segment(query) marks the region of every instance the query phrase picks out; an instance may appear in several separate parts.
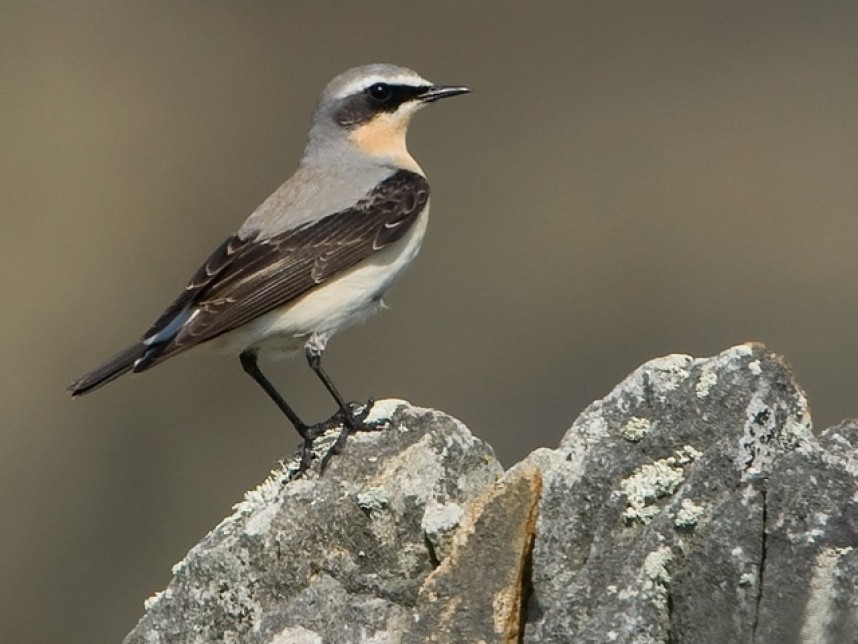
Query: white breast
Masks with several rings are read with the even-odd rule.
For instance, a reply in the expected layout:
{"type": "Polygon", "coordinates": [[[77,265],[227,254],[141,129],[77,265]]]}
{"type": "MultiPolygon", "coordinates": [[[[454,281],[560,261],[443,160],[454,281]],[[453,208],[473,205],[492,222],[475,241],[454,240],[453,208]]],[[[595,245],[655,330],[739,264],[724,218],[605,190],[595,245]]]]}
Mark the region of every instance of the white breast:
{"type": "Polygon", "coordinates": [[[404,268],[412,262],[419,250],[428,222],[429,204],[404,236],[355,267],[328,281],[298,299],[259,317],[240,328],[207,342],[215,350],[236,354],[249,348],[255,348],[275,357],[302,349],[309,336],[315,333],[332,334],[371,315],[381,306],[381,298],[404,268]]]}

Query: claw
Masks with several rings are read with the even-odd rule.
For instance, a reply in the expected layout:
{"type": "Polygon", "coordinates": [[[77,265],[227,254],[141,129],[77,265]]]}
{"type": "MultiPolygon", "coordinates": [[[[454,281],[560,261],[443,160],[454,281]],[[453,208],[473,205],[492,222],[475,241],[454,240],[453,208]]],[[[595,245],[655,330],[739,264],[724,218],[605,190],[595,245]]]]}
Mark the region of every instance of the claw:
{"type": "Polygon", "coordinates": [[[313,445],[314,439],[305,439],[301,451],[301,458],[299,466],[294,476],[296,478],[304,474],[309,468],[311,464],[313,456],[313,445]]]}
{"type": "Polygon", "coordinates": [[[300,451],[300,462],[298,468],[292,476],[293,479],[302,476],[310,468],[314,455],[314,445],[317,438],[333,427],[332,418],[327,421],[311,425],[302,425],[299,431],[304,439],[300,451]]]}
{"type": "Polygon", "coordinates": [[[355,403],[349,403],[352,410],[351,414],[357,426],[354,428],[356,431],[361,430],[376,429],[364,423],[369,416],[375,403],[375,399],[369,398],[366,403],[362,405],[355,403]],[[354,411],[355,407],[360,407],[360,411],[356,413],[354,411]]]}
{"type": "Polygon", "coordinates": [[[348,436],[351,432],[351,431],[346,424],[334,443],[322,458],[320,465],[320,473],[324,472],[333,456],[341,453],[345,445],[348,436]]]}
{"type": "Polygon", "coordinates": [[[325,471],[333,456],[342,453],[350,434],[359,431],[374,431],[379,429],[382,423],[366,423],[375,402],[371,397],[365,404],[353,402],[348,403],[348,409],[342,409],[338,411],[328,420],[309,426],[303,426],[301,431],[304,441],[301,450],[301,458],[299,466],[293,477],[297,478],[304,474],[310,468],[314,455],[314,446],[317,438],[337,426],[341,425],[342,429],[336,440],[323,456],[320,463],[320,473],[325,471]]]}
{"type": "Polygon", "coordinates": [[[369,424],[365,422],[369,415],[375,402],[371,397],[365,404],[356,403],[352,402],[348,404],[349,410],[342,409],[333,417],[341,421],[343,427],[337,439],[321,460],[320,472],[324,472],[333,456],[341,453],[345,447],[349,434],[359,431],[373,431],[379,428],[378,424],[369,424]],[[354,411],[359,408],[359,412],[354,411]]]}

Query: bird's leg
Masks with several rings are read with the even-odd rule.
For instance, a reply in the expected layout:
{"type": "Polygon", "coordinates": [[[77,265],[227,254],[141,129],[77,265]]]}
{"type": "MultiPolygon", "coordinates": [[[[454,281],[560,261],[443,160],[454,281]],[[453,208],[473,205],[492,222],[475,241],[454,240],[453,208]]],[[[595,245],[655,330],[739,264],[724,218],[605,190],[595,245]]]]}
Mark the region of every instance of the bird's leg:
{"type": "Polygon", "coordinates": [[[240,353],[240,360],[243,370],[257,382],[278,407],[288,418],[304,441],[301,456],[301,461],[298,473],[302,473],[308,469],[312,458],[313,442],[323,430],[318,426],[309,426],[300,419],[296,413],[261,371],[258,365],[256,353],[248,350],[240,353]]]}
{"type": "Polygon", "coordinates": [[[342,417],[343,429],[334,444],[321,461],[321,470],[323,471],[333,455],[340,453],[344,447],[349,434],[365,428],[364,423],[374,403],[372,399],[367,402],[358,414],[354,413],[352,405],[346,402],[337,389],[330,378],[321,365],[321,359],[328,337],[320,334],[314,334],[307,343],[305,348],[308,364],[324,385],[336,402],[339,408],[338,416],[342,417]]]}

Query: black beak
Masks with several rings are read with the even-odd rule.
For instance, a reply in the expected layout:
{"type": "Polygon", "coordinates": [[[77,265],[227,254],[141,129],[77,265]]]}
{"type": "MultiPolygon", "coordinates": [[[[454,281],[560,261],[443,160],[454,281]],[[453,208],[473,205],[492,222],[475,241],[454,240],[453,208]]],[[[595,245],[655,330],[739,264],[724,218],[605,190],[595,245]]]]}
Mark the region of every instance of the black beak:
{"type": "Polygon", "coordinates": [[[417,96],[418,100],[427,103],[433,102],[442,99],[462,94],[469,93],[470,89],[466,87],[444,86],[430,86],[423,91],[417,96]]]}

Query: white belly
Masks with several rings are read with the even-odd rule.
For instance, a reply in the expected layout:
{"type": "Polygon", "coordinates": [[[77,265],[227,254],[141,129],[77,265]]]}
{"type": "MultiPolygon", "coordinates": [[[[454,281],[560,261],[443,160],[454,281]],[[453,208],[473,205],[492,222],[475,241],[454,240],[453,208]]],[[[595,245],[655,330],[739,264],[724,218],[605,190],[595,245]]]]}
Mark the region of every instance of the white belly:
{"type": "Polygon", "coordinates": [[[211,349],[236,354],[250,348],[257,349],[274,357],[295,352],[303,348],[309,336],[315,333],[330,335],[369,316],[381,306],[381,298],[402,270],[412,262],[418,252],[427,226],[429,209],[428,205],[404,236],[355,267],[328,281],[294,301],[259,317],[240,328],[225,334],[206,343],[211,349]]]}

